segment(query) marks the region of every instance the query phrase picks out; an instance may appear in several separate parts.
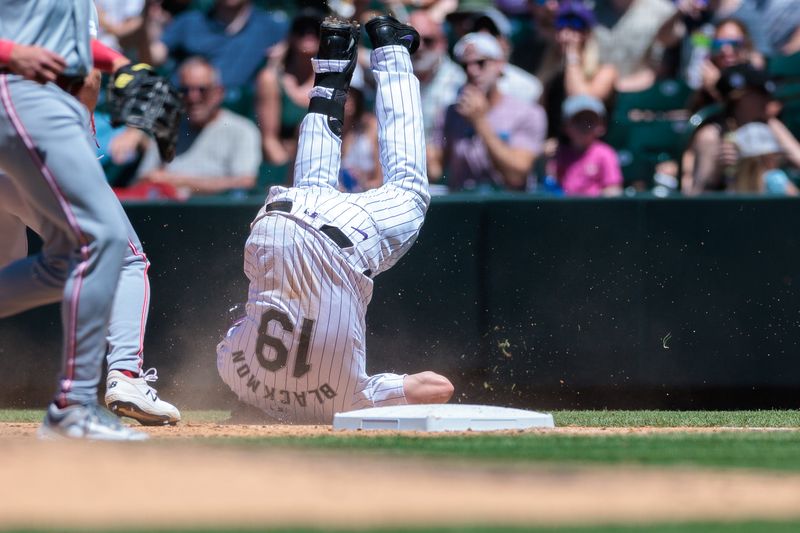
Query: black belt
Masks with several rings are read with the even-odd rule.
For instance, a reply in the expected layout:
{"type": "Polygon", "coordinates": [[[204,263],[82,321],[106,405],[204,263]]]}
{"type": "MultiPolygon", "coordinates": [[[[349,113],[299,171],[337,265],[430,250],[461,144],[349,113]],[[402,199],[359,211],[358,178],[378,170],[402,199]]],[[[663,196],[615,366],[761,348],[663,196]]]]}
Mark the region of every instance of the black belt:
{"type": "MultiPolygon", "coordinates": [[[[337,227],[328,225],[324,225],[319,228],[319,231],[327,236],[341,248],[348,248],[353,246],[352,241],[337,227]]],[[[265,211],[268,212],[277,211],[291,213],[293,203],[290,201],[275,201],[265,206],[265,211]]]]}
{"type": "MultiPolygon", "coordinates": [[[[73,76],[59,75],[54,82],[57,86],[66,92],[74,96],[83,88],[85,81],[85,76],[73,76]]],[[[0,68],[0,74],[14,74],[6,68],[0,68]]]]}
{"type": "Polygon", "coordinates": [[[85,77],[58,76],[54,83],[66,92],[74,96],[77,96],[78,92],[82,89],[85,83],[85,77]]]}

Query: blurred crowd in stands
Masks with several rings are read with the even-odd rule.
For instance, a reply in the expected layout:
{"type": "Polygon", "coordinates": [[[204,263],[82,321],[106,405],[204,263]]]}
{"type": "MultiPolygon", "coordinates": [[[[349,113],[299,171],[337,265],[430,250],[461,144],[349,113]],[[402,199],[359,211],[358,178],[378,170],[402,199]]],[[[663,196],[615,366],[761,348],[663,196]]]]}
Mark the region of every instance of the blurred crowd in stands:
{"type": "MultiPolygon", "coordinates": [[[[421,46],[412,61],[421,85],[429,177],[433,193],[504,190],[567,196],[612,196],[645,192],[660,196],[701,194],[713,191],[797,196],[800,169],[800,0],[313,0],[97,0],[101,40],[134,60],[151,63],[173,79],[184,99],[185,111],[175,161],[163,165],[151,140],[136,130],[110,128],[101,101],[96,116],[98,149],[110,182],[123,198],[186,198],[199,195],[264,196],[268,186],[289,183],[300,122],[306,111],[314,77],[309,59],[317,53],[319,24],[327,14],[365,22],[375,14],[390,13],[411,23],[421,34],[421,46]]],[[[347,102],[340,187],[355,192],[379,186],[382,180],[378,151],[374,82],[369,71],[369,40],[364,34],[360,59],[347,102]]]]}

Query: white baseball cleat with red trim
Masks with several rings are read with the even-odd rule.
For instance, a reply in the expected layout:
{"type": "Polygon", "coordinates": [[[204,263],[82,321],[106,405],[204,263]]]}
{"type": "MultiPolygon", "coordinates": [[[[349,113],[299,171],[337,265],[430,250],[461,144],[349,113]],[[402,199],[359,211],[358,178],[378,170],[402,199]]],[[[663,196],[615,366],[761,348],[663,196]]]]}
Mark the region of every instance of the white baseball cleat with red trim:
{"type": "Polygon", "coordinates": [[[111,370],[108,374],[105,401],[110,410],[118,415],[133,418],[143,425],[149,426],[158,425],[174,425],[180,421],[180,412],[175,406],[160,399],[155,389],[148,384],[158,380],[156,368],[151,368],[136,378],[129,377],[117,370],[111,370]]]}

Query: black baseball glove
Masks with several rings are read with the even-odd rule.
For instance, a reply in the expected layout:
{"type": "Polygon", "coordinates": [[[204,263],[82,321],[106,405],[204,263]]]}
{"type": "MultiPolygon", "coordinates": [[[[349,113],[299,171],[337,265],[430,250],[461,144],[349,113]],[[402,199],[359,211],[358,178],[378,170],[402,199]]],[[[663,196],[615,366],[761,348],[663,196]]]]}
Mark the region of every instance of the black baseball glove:
{"type": "Polygon", "coordinates": [[[115,127],[125,125],[145,131],[154,137],[162,160],[168,162],[174,158],[180,117],[183,107],[180,96],[176,88],[163,77],[154,72],[151,66],[143,63],[125,65],[114,73],[108,87],[108,105],[111,124],[115,127]]]}

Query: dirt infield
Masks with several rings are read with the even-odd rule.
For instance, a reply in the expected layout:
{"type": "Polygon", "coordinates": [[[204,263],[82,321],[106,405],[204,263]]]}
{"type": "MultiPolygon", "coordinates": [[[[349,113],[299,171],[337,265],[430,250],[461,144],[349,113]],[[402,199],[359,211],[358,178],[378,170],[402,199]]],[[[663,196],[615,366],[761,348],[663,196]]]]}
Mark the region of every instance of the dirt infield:
{"type": "MultiPolygon", "coordinates": [[[[326,526],[353,529],[373,526],[483,524],[572,524],[610,522],[641,523],[658,521],[768,519],[800,518],[800,475],[756,472],[696,470],[673,468],[546,467],[511,465],[475,465],[468,462],[367,456],[331,452],[251,449],[202,442],[202,436],[311,435],[333,434],[329,426],[261,426],[194,424],[148,430],[156,437],[145,444],[109,445],[98,443],[45,443],[34,440],[35,424],[0,423],[0,470],[6,483],[0,484],[0,528],[27,526],[94,528],[122,527],[263,526],[326,526]]],[[[549,431],[572,433],[628,433],[635,430],[561,428],[549,431]]],[[[636,432],[669,430],[637,428],[636,432]]]]}

